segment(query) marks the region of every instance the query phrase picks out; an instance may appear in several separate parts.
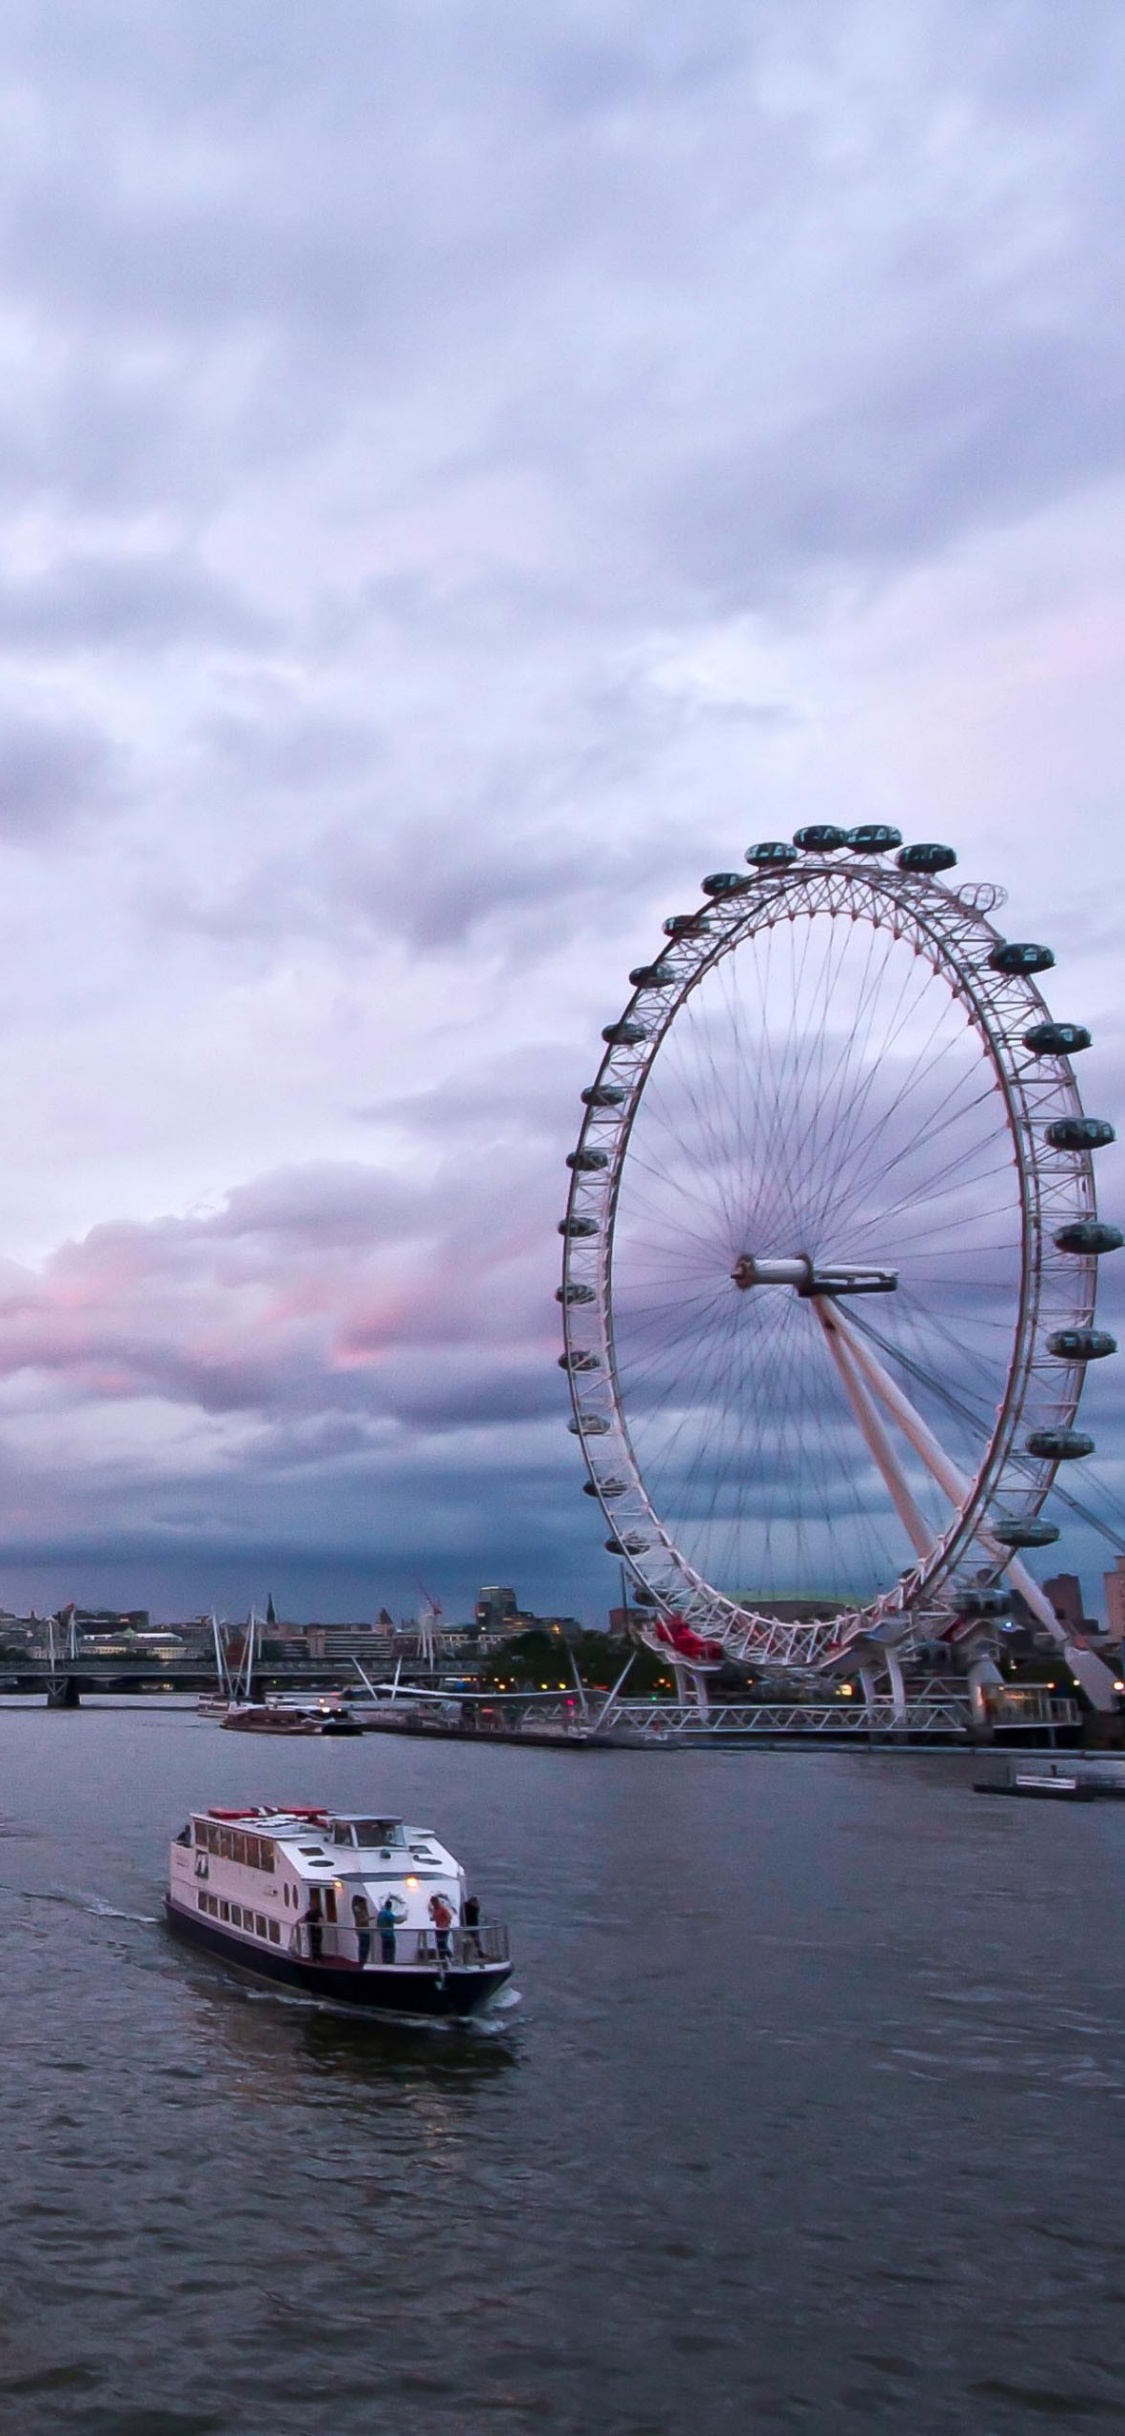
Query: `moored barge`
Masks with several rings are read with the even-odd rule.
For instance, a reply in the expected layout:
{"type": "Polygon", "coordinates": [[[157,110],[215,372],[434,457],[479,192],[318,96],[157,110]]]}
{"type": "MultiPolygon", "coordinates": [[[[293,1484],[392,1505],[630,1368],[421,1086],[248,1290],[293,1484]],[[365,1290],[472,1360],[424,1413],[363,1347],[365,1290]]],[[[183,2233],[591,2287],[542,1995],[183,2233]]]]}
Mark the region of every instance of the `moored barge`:
{"type": "Polygon", "coordinates": [[[481,1920],[477,1903],[466,1894],[465,1871],[430,1830],[396,1819],[302,1807],[258,1807],[195,1812],[171,1844],[167,1920],[175,1934],[263,1979],[366,2012],[409,2017],[467,2016],[494,2003],[511,1976],[507,1929],[481,1920]]]}

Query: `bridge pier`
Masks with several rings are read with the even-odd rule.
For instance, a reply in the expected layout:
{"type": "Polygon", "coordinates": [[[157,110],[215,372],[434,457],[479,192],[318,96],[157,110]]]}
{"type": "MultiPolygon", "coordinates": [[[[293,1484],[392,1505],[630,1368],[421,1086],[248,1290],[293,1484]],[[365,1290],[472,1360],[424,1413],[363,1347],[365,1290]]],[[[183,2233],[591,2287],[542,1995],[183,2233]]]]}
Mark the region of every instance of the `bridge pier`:
{"type": "Polygon", "coordinates": [[[77,1679],[72,1674],[54,1680],[48,1684],[46,1695],[46,1705],[48,1709],[73,1710],[80,1706],[80,1691],[77,1679]]]}

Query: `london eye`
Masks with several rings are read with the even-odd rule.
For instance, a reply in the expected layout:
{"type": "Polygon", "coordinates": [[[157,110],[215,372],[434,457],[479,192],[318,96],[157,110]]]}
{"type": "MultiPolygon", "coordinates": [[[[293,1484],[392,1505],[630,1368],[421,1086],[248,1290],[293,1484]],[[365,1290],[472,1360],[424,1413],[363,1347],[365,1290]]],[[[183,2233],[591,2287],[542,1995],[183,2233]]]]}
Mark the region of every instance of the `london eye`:
{"type": "MultiPolygon", "coordinates": [[[[1003,890],[955,884],[953,851],[871,823],[847,831],[821,824],[749,849],[744,870],[711,874],[696,907],[669,919],[654,959],[633,969],[629,1002],[603,1032],[604,1054],[585,1101],[562,1224],[564,1355],[586,1480],[660,1647],[674,1628],[696,1652],[799,1670],[830,1668],[857,1642],[909,1650],[951,1618],[993,1613],[1014,1584],[1050,1630],[1055,1618],[1023,1556],[1059,1537],[1043,1506],[1056,1474],[1093,1451],[1076,1418],[1087,1367],[1116,1349],[1094,1322],[1098,1262],[1122,1237],[1097,1217],[1093,1158],[1114,1128],[1083,1110],[1074,1065],[1091,1040],[1080,1022],[1054,1019],[1041,993],[1052,950],[998,929],[1003,890]]],[[[1101,1706],[1105,1668],[1070,1658],[1101,1706]]]]}

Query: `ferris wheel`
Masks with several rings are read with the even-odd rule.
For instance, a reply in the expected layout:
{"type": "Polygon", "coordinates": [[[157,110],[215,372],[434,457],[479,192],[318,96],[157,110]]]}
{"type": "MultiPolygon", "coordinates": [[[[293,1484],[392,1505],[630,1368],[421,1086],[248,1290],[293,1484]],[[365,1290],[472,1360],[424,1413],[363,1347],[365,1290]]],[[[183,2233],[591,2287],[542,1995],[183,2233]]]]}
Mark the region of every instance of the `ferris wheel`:
{"type": "MultiPolygon", "coordinates": [[[[1087,1366],[1117,1349],[1093,1323],[1098,1262],[1123,1236],[1097,1218],[1092,1154],[1115,1138],[1111,1124],[1083,1113],[1072,1061],[1091,1041],[1083,1025],[1052,1020],[1038,983],[1055,958],[1042,944],[1004,939],[994,922],[1004,891],[953,883],[954,852],[873,823],[846,831],[820,824],[747,850],[749,870],[706,878],[700,906],[666,921],[659,956],[633,970],[628,1005],[603,1031],[605,1050],[572,1154],[561,1289],[572,1421],[614,1553],[628,1566],[654,1646],[796,1668],[831,1667],[855,1644],[908,1647],[944,1621],[999,1612],[1013,1582],[1057,1639],[1061,1628],[1021,1555],[1059,1538],[1042,1508],[1057,1469],[1093,1452],[1075,1418],[1087,1366]]],[[[1103,1706],[1108,1671],[1067,1647],[1073,1669],[1103,1706]]]]}

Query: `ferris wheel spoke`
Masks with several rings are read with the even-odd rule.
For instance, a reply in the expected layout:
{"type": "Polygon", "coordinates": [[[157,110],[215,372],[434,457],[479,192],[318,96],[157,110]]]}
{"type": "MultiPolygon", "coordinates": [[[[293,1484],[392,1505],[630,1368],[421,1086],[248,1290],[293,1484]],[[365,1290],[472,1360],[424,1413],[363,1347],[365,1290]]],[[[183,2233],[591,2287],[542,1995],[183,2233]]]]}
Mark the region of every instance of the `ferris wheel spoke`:
{"type": "MultiPolygon", "coordinates": [[[[838,1152],[838,1190],[845,1206],[857,1189],[869,1189],[872,1160],[876,1160],[880,1191],[886,1191],[886,1182],[906,1160],[920,1161],[920,1149],[925,1153],[925,1187],[935,1183],[945,1173],[937,1153],[941,1141],[963,1128],[976,1108],[984,1108],[995,1086],[976,1089],[973,1077],[963,1077],[958,1090],[942,1094],[940,1121],[931,1121],[922,1136],[917,1129],[923,1111],[911,1111],[902,1095],[888,1108],[879,1108],[868,1127],[838,1152]],[[880,1150],[889,1129],[900,1133],[897,1150],[880,1150]]],[[[957,1162],[957,1152],[952,1152],[950,1167],[957,1162]]]]}
{"type": "MultiPolygon", "coordinates": [[[[803,1172],[807,1165],[812,1137],[808,1110],[815,1125],[816,1096],[809,1086],[815,1062],[822,1053],[823,1030],[817,1020],[817,1009],[814,1004],[801,1022],[793,1024],[794,1068],[783,1073],[777,1103],[771,1156],[776,1162],[780,1157],[783,1173],[783,1191],[793,1220],[799,1223],[804,1214],[803,1172]],[[800,1111],[800,1121],[794,1122],[794,1111],[800,1111]]],[[[790,931],[791,966],[790,987],[794,1010],[802,1004],[802,988],[812,935],[811,925],[804,925],[804,952],[797,972],[794,927],[790,931]]],[[[831,969],[831,935],[824,962],[831,969]]]]}
{"type": "Polygon", "coordinates": [[[688,1038],[697,1074],[695,1081],[682,1069],[682,1086],[696,1119],[695,1134],[697,1144],[702,1131],[710,1148],[717,1185],[729,1234],[737,1225],[736,1197],[742,1186],[741,1174],[731,1175],[731,1154],[739,1151],[739,1138],[732,1125],[731,1092],[732,1060],[728,1049],[726,1077],[719,1073],[712,1026],[696,1006],[690,1006],[691,1022],[688,1038]]]}
{"type": "MultiPolygon", "coordinates": [[[[1007,1373],[1005,1333],[997,1326],[991,1332],[998,1342],[991,1358],[966,1341],[965,1327],[954,1329],[945,1317],[930,1306],[922,1306],[908,1297],[904,1309],[904,1318],[915,1318],[911,1343],[895,1349],[906,1368],[913,1362],[924,1366],[926,1355],[916,1348],[923,1347],[935,1359],[939,1348],[944,1349],[945,1367],[942,1376],[948,1381],[951,1367],[967,1394],[970,1377],[979,1381],[976,1391],[979,1401],[978,1426],[984,1437],[990,1433],[1007,1373]]],[[[854,1324],[886,1351],[892,1343],[866,1319],[856,1316],[854,1324]]]]}
{"type": "Polygon", "coordinates": [[[685,1154],[683,1164],[679,1172],[638,1153],[634,1172],[646,1174],[654,1184],[662,1186],[675,1203],[675,1234],[697,1242],[713,1255],[717,1235],[727,1238],[731,1230],[712,1186],[709,1196],[696,1168],[689,1163],[685,1154]],[[694,1227],[687,1226],[683,1213],[684,1201],[696,1206],[697,1222],[694,1227]]]}
{"type": "MultiPolygon", "coordinates": [[[[963,1380],[959,1392],[951,1385],[948,1373],[939,1373],[928,1367],[919,1356],[891,1343],[866,1320],[853,1314],[852,1325],[880,1351],[893,1369],[898,1365],[954,1418],[966,1425],[978,1441],[982,1432],[988,1433],[995,1415],[986,1393],[979,1394],[975,1405],[966,1400],[972,1391],[963,1380]]],[[[941,1331],[947,1340],[960,1350],[947,1331],[941,1331]]]]}
{"type": "MultiPolygon", "coordinates": [[[[947,1104],[944,1115],[926,1137],[926,1154],[932,1154],[935,1145],[956,1132],[978,1108],[982,1108],[994,1096],[995,1086],[990,1083],[973,1097],[947,1104]]],[[[862,1178],[866,1162],[871,1156],[882,1128],[877,1120],[865,1136],[852,1146],[842,1167],[840,1186],[841,1198],[845,1203],[862,1178]]],[[[908,1138],[895,1153],[882,1160],[879,1172],[882,1186],[907,1161],[919,1155],[916,1139],[908,1138]]],[[[928,1177],[937,1183],[945,1173],[952,1173],[958,1162],[954,1152],[947,1168],[928,1169],[928,1177]]]]}
{"type": "MultiPolygon", "coordinates": [[[[839,1066],[839,1081],[831,1107],[825,1106],[823,1133],[821,1143],[822,1197],[815,1213],[819,1223],[823,1223],[832,1174],[838,1174],[841,1152],[855,1128],[870,1091],[877,1065],[872,1053],[872,1035],[887,967],[887,942],[876,960],[873,934],[868,963],[862,976],[858,1004],[852,1019],[843,1021],[843,1052],[839,1066]],[[829,1170],[829,1152],[836,1153],[829,1170]]],[[[904,975],[897,1004],[907,995],[913,977],[904,975]]]]}
{"type": "Polygon", "coordinates": [[[970,1163],[960,1179],[954,1169],[944,1169],[924,1198],[927,1212],[955,1199],[960,1202],[961,1213],[910,1231],[899,1223],[905,1216],[917,1213],[920,1194],[916,1191],[878,1209],[865,1219],[857,1215],[848,1221],[848,1238],[859,1244],[876,1234],[884,1241],[893,1240],[896,1250],[914,1247],[935,1247],[953,1231],[964,1239],[966,1200],[971,1208],[975,1227],[988,1220],[1006,1220],[1011,1230],[1010,1240],[1015,1241],[1019,1226],[1018,1205],[1013,1195],[982,1210],[967,1198],[972,1189],[1003,1175],[1011,1188],[1014,1173],[1009,1162],[1003,1166],[975,1171],[970,1163]]]}
{"type": "Polygon", "coordinates": [[[616,1347],[616,1377],[636,1392],[656,1363],[667,1369],[667,1358],[685,1348],[699,1347],[699,1341],[722,1305],[717,1293],[710,1301],[694,1301],[688,1315],[679,1315],[675,1323],[648,1315],[638,1323],[628,1324],[628,1355],[621,1350],[621,1329],[616,1347]],[[645,1360],[645,1341],[654,1349],[645,1360]]]}
{"type": "MultiPolygon", "coordinates": [[[[850,1020],[846,1007],[841,1011],[844,1043],[839,1082],[831,1107],[825,1109],[825,1137],[821,1162],[827,1167],[828,1152],[834,1152],[832,1170],[837,1175],[850,1138],[862,1117],[880,1062],[873,1049],[873,1032],[887,973],[890,941],[884,940],[877,960],[874,953],[875,933],[872,934],[871,952],[861,980],[858,1003],[850,1020]]],[[[881,1056],[885,1057],[901,1020],[904,1003],[909,1003],[914,981],[913,973],[904,973],[894,1004],[882,1021],[881,1056]]]]}
{"type": "MultiPolygon", "coordinates": [[[[862,1087],[854,1093],[847,1112],[847,1123],[833,1128],[831,1183],[833,1206],[843,1212],[865,1176],[868,1154],[887,1124],[887,1112],[881,1109],[871,1124],[867,1122],[878,1081],[891,1058],[912,1005],[902,1014],[883,1039],[878,1058],[870,1058],[862,1087]],[[862,1135],[859,1130],[864,1124],[868,1128],[862,1135]]],[[[900,1127],[907,1124],[907,1105],[913,1093],[925,1078],[931,1090],[938,1060],[933,1051],[937,1032],[936,1023],[918,1049],[911,1067],[900,1081],[894,1104],[900,1127]]]]}
{"type": "Polygon", "coordinates": [[[778,1072],[776,1034],[768,1019],[768,1007],[774,991],[774,968],[783,951],[773,930],[767,933],[763,966],[759,979],[759,1005],[757,1011],[757,1052],[749,1068],[753,1092],[753,1134],[742,1146],[742,1162],[748,1196],[753,1197],[755,1162],[772,1177],[779,1195],[784,1189],[779,1137],[782,1106],[782,1079],[778,1072]]]}
{"type": "MultiPolygon", "coordinates": [[[[656,1467],[665,1506],[694,1518],[693,1528],[713,1537],[717,1510],[728,1503],[732,1476],[731,1450],[726,1442],[709,1432],[684,1428],[689,1442],[684,1444],[679,1430],[668,1433],[661,1440],[656,1467]]],[[[722,1399],[726,1379],[732,1372],[729,1346],[726,1362],[717,1369],[711,1386],[722,1399]]],[[[683,1416],[685,1425],[699,1419],[695,1413],[683,1416]]]]}

